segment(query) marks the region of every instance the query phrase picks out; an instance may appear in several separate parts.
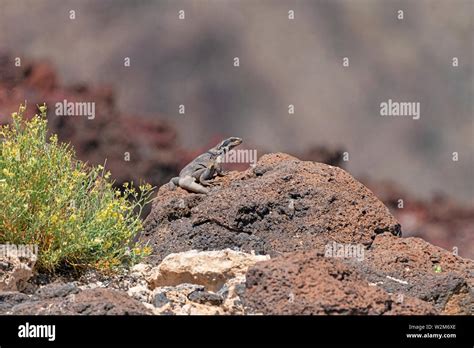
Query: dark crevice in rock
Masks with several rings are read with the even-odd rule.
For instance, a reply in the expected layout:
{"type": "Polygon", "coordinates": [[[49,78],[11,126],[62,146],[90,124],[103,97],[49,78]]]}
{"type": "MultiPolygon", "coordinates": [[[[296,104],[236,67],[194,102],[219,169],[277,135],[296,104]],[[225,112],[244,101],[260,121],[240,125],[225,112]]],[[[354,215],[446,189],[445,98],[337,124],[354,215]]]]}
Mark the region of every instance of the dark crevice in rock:
{"type": "Polygon", "coordinates": [[[243,233],[250,235],[253,233],[249,231],[245,231],[241,229],[235,228],[233,228],[216,219],[210,218],[206,218],[206,219],[193,222],[193,226],[200,226],[204,224],[214,224],[227,230],[232,232],[243,233]]]}

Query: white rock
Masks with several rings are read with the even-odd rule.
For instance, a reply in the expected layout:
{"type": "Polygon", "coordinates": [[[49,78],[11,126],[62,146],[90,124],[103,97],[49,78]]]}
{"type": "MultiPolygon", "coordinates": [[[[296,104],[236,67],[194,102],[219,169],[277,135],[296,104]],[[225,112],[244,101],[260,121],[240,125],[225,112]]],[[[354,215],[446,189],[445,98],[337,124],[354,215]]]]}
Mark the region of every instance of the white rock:
{"type": "Polygon", "coordinates": [[[230,279],[225,285],[227,289],[227,295],[222,306],[223,310],[228,314],[244,314],[244,308],[237,290],[238,286],[244,286],[246,279],[245,275],[242,275],[235,278],[230,279]]]}
{"type": "Polygon", "coordinates": [[[33,269],[37,259],[36,254],[29,248],[23,247],[19,247],[10,244],[0,245],[0,291],[22,291],[33,274],[33,269]]]}
{"type": "Polygon", "coordinates": [[[170,254],[157,266],[150,271],[148,277],[146,278],[151,289],[164,286],[173,286],[184,283],[198,284],[205,286],[208,291],[218,291],[228,280],[236,277],[245,275],[249,267],[258,262],[267,260],[271,257],[267,255],[257,255],[236,251],[229,249],[216,251],[201,251],[193,250],[185,252],[170,254]]]}
{"type": "Polygon", "coordinates": [[[152,266],[148,264],[142,263],[140,263],[133,266],[130,271],[131,275],[139,277],[143,277],[147,275],[150,270],[151,270],[152,266]]]}
{"type": "Polygon", "coordinates": [[[128,289],[127,294],[131,297],[142,302],[151,302],[152,291],[150,290],[145,286],[141,285],[137,285],[128,289]]]}

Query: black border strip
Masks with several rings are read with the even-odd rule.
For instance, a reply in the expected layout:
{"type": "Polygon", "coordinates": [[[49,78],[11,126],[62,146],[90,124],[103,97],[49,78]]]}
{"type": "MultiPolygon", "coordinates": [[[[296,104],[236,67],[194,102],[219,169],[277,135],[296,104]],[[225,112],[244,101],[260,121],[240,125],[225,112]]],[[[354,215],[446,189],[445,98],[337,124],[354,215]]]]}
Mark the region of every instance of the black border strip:
{"type": "Polygon", "coordinates": [[[378,344],[428,345],[432,346],[447,345],[451,347],[460,344],[472,347],[474,342],[474,317],[462,316],[387,316],[380,317],[372,316],[363,317],[345,316],[191,316],[37,316],[0,316],[0,347],[4,348],[10,345],[21,345],[37,343],[50,345],[67,344],[85,344],[112,345],[125,344],[135,346],[147,344],[184,344],[191,345],[202,344],[207,345],[227,343],[252,344],[284,344],[293,346],[297,344],[378,344]],[[56,335],[54,342],[50,342],[45,338],[18,338],[18,327],[26,323],[38,325],[55,325],[56,335]],[[414,339],[407,338],[407,333],[455,333],[457,338],[420,338],[414,339]],[[455,329],[410,330],[408,325],[455,325],[455,329]]]}

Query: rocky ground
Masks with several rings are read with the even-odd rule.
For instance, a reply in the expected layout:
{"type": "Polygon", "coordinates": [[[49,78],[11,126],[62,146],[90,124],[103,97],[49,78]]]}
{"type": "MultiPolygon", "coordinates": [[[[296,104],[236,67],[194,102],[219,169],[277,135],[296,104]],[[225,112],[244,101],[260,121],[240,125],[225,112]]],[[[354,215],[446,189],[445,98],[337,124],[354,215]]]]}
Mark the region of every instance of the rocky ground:
{"type": "Polygon", "coordinates": [[[27,258],[2,259],[0,263],[0,314],[313,314],[345,315],[474,314],[474,261],[461,257],[418,238],[401,236],[402,227],[386,206],[368,189],[339,167],[301,160],[285,154],[270,154],[262,157],[255,167],[242,172],[233,172],[216,180],[208,195],[191,194],[179,188],[173,191],[166,186],[160,188],[140,239],[153,247],[153,254],[141,264],[112,277],[91,272],[73,280],[62,277],[50,278],[34,273],[34,262],[27,258]]]}
{"type": "Polygon", "coordinates": [[[343,243],[360,243],[368,247],[377,234],[385,232],[400,236],[400,225],[383,204],[365,187],[340,168],[319,163],[300,161],[293,157],[284,154],[264,155],[254,168],[243,172],[236,172],[215,180],[216,184],[208,195],[190,195],[185,190],[171,191],[164,185],[158,193],[159,203],[155,203],[151,213],[145,221],[145,229],[141,239],[155,248],[150,262],[156,263],[169,253],[194,249],[205,250],[212,249],[235,248],[248,252],[254,251],[259,254],[268,254],[273,257],[283,253],[300,250],[313,250],[324,251],[324,246],[331,241],[343,243]]]}
{"type": "MultiPolygon", "coordinates": [[[[143,180],[157,186],[161,185],[177,174],[182,167],[196,156],[205,151],[220,140],[217,136],[201,148],[191,150],[180,147],[177,130],[170,124],[164,121],[162,115],[132,115],[121,112],[116,105],[116,96],[113,89],[107,86],[92,86],[84,84],[73,86],[64,86],[51,63],[40,61],[23,61],[21,67],[14,67],[14,57],[0,53],[0,124],[8,122],[10,113],[18,109],[19,104],[27,100],[30,106],[46,102],[50,109],[49,118],[51,131],[59,135],[59,140],[73,144],[79,158],[93,164],[103,164],[107,158],[107,165],[118,184],[128,181],[138,182],[143,180]],[[54,115],[54,104],[65,99],[71,101],[94,101],[96,105],[96,116],[93,121],[83,117],[59,117],[54,115]],[[130,153],[130,161],[125,161],[125,153],[130,153]]],[[[459,255],[474,259],[474,206],[457,203],[454,197],[436,196],[428,200],[420,200],[393,183],[376,181],[369,177],[360,180],[389,208],[391,214],[403,225],[404,236],[416,236],[449,250],[458,249],[459,255]],[[399,199],[403,199],[403,208],[399,207],[399,199]]],[[[324,163],[344,168],[346,163],[342,159],[344,148],[321,146],[312,146],[297,156],[301,159],[324,163]]],[[[261,154],[272,149],[258,149],[261,154]]],[[[30,115],[35,111],[32,106],[28,110],[30,115]]]]}
{"type": "MultiPolygon", "coordinates": [[[[48,275],[34,273],[34,258],[0,257],[0,314],[373,314],[473,314],[473,265],[474,251],[474,207],[459,204],[449,197],[437,196],[430,200],[419,200],[395,185],[366,178],[360,183],[343,170],[342,149],[315,146],[300,154],[299,158],[313,162],[304,162],[285,154],[266,155],[260,159],[256,167],[217,179],[208,196],[190,194],[183,190],[170,191],[167,187],[161,187],[140,239],[153,247],[154,252],[147,260],[130,270],[111,276],[88,272],[78,277],[71,275],[48,275]],[[347,245],[356,246],[352,257],[339,257],[338,253],[327,254],[327,245],[336,249],[347,245]]],[[[63,141],[72,143],[79,158],[94,164],[103,164],[105,159],[117,182],[144,180],[159,186],[175,175],[184,164],[206,149],[184,150],[179,146],[176,130],[159,115],[128,115],[117,110],[112,88],[82,85],[63,86],[53,68],[48,62],[23,62],[22,67],[12,69],[12,57],[1,55],[0,63],[0,123],[8,122],[9,114],[27,99],[29,106],[46,102],[53,112],[56,101],[95,101],[96,119],[56,117],[52,111],[49,115],[50,128],[63,141]],[[130,153],[130,161],[125,160],[125,153],[130,153]]]]}
{"type": "Polygon", "coordinates": [[[394,183],[382,182],[367,179],[362,182],[367,186],[380,198],[403,227],[404,231],[404,236],[416,236],[451,251],[456,252],[460,255],[474,260],[474,205],[460,204],[453,199],[444,195],[437,195],[428,200],[420,200],[396,186],[394,183]],[[403,198],[403,208],[399,208],[399,200],[403,198]]]}

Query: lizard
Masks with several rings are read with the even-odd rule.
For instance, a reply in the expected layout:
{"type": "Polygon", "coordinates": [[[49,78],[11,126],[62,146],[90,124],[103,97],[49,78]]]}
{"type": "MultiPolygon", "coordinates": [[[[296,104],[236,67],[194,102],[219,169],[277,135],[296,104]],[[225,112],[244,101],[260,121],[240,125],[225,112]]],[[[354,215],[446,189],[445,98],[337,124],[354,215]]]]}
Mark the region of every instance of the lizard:
{"type": "Polygon", "coordinates": [[[242,139],[237,137],[231,137],[224,140],[212,148],[197,157],[189,163],[180,171],[179,176],[172,178],[169,183],[170,188],[173,190],[178,186],[188,191],[196,193],[207,194],[210,190],[204,186],[209,186],[212,179],[218,175],[223,177],[224,173],[221,165],[227,152],[231,150],[242,143],[242,139]]]}

